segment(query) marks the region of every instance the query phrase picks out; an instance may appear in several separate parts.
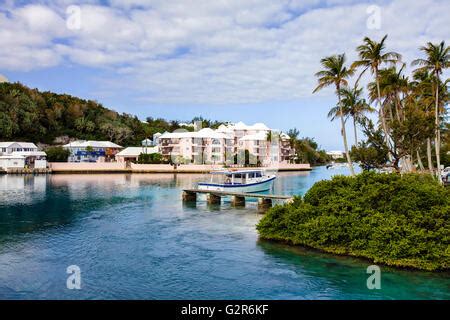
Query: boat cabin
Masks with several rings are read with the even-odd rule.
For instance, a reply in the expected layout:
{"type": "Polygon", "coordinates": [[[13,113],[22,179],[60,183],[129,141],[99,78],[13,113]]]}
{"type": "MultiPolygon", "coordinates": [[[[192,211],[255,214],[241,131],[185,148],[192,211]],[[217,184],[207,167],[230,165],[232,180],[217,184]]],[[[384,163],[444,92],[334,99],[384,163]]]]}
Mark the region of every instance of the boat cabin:
{"type": "Polygon", "coordinates": [[[237,185],[246,184],[258,181],[262,179],[265,175],[262,170],[240,170],[238,171],[219,171],[211,173],[211,183],[230,185],[237,185]]]}

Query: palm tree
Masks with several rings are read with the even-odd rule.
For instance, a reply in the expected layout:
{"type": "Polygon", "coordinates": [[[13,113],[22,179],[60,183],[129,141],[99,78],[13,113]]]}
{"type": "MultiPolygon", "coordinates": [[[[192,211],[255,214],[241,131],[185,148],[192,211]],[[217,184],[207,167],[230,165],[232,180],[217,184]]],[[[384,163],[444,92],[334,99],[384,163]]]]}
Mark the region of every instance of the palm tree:
{"type": "Polygon", "coordinates": [[[315,77],[318,77],[318,86],[314,89],[313,93],[317,92],[322,89],[331,85],[334,85],[336,89],[336,93],[338,97],[338,103],[341,122],[341,132],[343,139],[346,156],[349,167],[352,175],[355,175],[349,152],[347,141],[343,107],[341,100],[341,88],[348,85],[347,79],[354,74],[354,69],[345,67],[346,58],[344,53],[339,55],[334,55],[321,59],[321,63],[324,70],[317,72],[315,77]]]}
{"type": "MultiPolygon", "coordinates": [[[[431,112],[432,111],[435,99],[432,86],[433,80],[432,76],[428,70],[416,70],[413,75],[414,80],[410,84],[415,97],[419,101],[419,105],[427,112],[431,112]]],[[[433,177],[434,175],[434,170],[433,166],[432,157],[431,136],[426,141],[428,169],[433,177]]]]}
{"type": "Polygon", "coordinates": [[[440,76],[444,70],[450,67],[450,47],[445,45],[444,40],[439,44],[435,44],[428,42],[426,46],[423,46],[419,49],[424,52],[426,56],[426,59],[417,59],[412,62],[412,66],[422,66],[417,70],[428,70],[434,75],[435,99],[435,124],[436,128],[435,141],[435,147],[437,166],[437,175],[439,179],[441,175],[440,170],[440,119],[439,96],[440,76]]]}
{"type": "MultiPolygon", "coordinates": [[[[355,140],[355,145],[359,144],[358,143],[357,128],[357,123],[360,123],[363,118],[365,118],[365,113],[374,112],[374,110],[361,96],[364,89],[355,87],[354,88],[344,87],[340,89],[342,98],[343,112],[346,117],[351,117],[353,121],[354,136],[355,140]]],[[[328,114],[328,117],[333,121],[339,114],[339,107],[337,106],[332,108],[328,114]]]]}
{"type": "Polygon", "coordinates": [[[352,65],[352,68],[363,67],[363,70],[358,79],[369,69],[375,77],[377,88],[377,98],[380,117],[384,133],[385,133],[385,143],[388,144],[388,131],[383,109],[381,102],[381,95],[379,87],[379,69],[382,64],[387,63],[395,64],[401,59],[401,55],[395,52],[384,52],[385,48],[385,41],[388,35],[385,35],[380,42],[374,41],[367,37],[363,39],[364,44],[357,47],[357,51],[359,55],[360,60],[355,61],[352,65]]]}

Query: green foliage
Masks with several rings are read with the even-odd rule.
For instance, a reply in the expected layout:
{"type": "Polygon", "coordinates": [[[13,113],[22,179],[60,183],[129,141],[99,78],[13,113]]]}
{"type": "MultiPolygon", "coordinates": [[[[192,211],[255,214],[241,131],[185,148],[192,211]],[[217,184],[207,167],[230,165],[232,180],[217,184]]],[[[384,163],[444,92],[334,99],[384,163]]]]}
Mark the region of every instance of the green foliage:
{"type": "Polygon", "coordinates": [[[306,137],[299,139],[298,137],[299,133],[298,129],[294,128],[289,130],[287,134],[289,135],[291,144],[295,151],[295,156],[294,163],[309,163],[312,165],[319,165],[327,163],[330,159],[324,150],[320,150],[318,145],[316,141],[312,138],[306,137]]]}
{"type": "MultiPolygon", "coordinates": [[[[178,121],[170,121],[148,117],[146,122],[141,121],[135,116],[126,113],[120,114],[104,107],[100,103],[89,100],[85,100],[65,94],[57,94],[50,92],[41,92],[36,89],[31,89],[19,83],[6,83],[0,83],[0,140],[20,140],[52,144],[56,137],[63,136],[86,140],[108,140],[126,146],[140,145],[140,142],[158,132],[173,131],[181,128],[178,121]]],[[[202,121],[204,127],[218,127],[222,122],[206,120],[202,118],[193,118],[202,121]]],[[[193,130],[193,127],[182,127],[187,130],[193,130]]]]}
{"type": "Polygon", "coordinates": [[[141,164],[159,164],[166,163],[168,162],[164,161],[162,155],[158,153],[147,154],[141,153],[138,158],[138,163],[141,164]]]}
{"type": "Polygon", "coordinates": [[[330,181],[319,181],[305,195],[303,199],[298,196],[292,204],[272,207],[257,226],[260,236],[265,239],[284,241],[297,245],[303,245],[338,254],[344,254],[368,258],[375,262],[394,266],[415,268],[429,270],[445,270],[450,268],[450,190],[437,184],[432,177],[427,175],[409,174],[401,176],[397,174],[378,174],[371,172],[365,172],[355,177],[336,176],[330,181]]]}
{"type": "Polygon", "coordinates": [[[359,143],[357,147],[353,146],[351,150],[351,156],[354,161],[359,162],[363,170],[370,170],[378,168],[382,168],[388,161],[388,154],[386,148],[381,148],[374,146],[372,143],[365,141],[359,143]]]}
{"type": "Polygon", "coordinates": [[[57,94],[49,92],[41,92],[36,89],[31,89],[19,83],[0,83],[0,140],[21,140],[46,143],[51,144],[57,136],[66,136],[89,140],[110,140],[117,143],[127,145],[135,145],[145,138],[147,124],[141,122],[137,117],[126,114],[120,114],[106,108],[94,101],[81,99],[65,94],[57,94]]]}
{"type": "Polygon", "coordinates": [[[61,147],[48,147],[45,151],[47,155],[47,160],[50,162],[67,162],[67,160],[70,154],[70,151],[61,147]]]}
{"type": "Polygon", "coordinates": [[[235,154],[234,157],[234,164],[242,164],[238,162],[243,160],[240,159],[244,159],[244,161],[243,165],[246,167],[253,167],[251,166],[259,167],[261,166],[261,162],[255,154],[250,153],[248,149],[239,151],[239,154],[235,154]]]}

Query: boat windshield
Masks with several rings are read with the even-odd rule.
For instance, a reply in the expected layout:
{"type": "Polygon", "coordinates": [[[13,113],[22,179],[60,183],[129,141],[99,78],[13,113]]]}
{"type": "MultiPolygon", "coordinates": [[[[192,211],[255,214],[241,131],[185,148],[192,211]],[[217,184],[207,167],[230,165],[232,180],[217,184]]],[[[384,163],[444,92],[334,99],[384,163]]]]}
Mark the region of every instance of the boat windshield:
{"type": "Polygon", "coordinates": [[[243,184],[247,183],[249,179],[261,178],[262,177],[262,173],[258,171],[254,171],[249,172],[236,172],[238,173],[230,172],[218,172],[211,175],[211,183],[224,184],[232,184],[234,185],[239,184],[243,184]]]}

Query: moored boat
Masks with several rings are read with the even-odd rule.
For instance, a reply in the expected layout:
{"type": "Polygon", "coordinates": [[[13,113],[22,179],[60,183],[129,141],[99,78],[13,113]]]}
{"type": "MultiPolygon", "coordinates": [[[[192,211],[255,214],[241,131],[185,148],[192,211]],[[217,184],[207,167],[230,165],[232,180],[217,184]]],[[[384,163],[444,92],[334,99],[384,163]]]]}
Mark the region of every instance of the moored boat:
{"type": "Polygon", "coordinates": [[[272,189],[273,183],[276,178],[276,175],[267,173],[263,170],[259,169],[244,169],[240,170],[229,170],[213,171],[211,174],[211,180],[208,182],[202,182],[198,183],[198,189],[205,190],[239,192],[246,193],[267,191],[272,189]]]}

